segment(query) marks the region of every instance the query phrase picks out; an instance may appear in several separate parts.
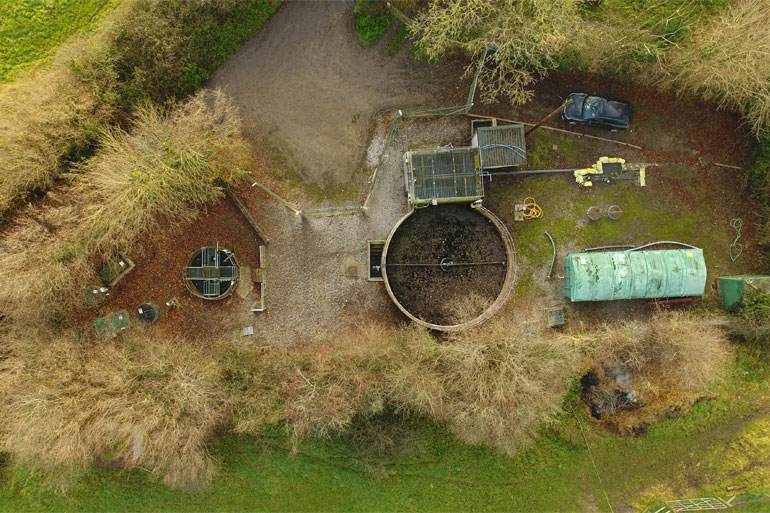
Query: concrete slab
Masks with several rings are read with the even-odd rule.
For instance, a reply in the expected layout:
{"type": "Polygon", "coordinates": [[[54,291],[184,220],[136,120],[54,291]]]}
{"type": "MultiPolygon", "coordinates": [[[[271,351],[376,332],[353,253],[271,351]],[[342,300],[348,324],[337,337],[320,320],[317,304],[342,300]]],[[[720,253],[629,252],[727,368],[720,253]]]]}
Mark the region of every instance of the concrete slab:
{"type": "Polygon", "coordinates": [[[240,274],[240,280],[238,284],[236,289],[236,293],[241,299],[245,299],[253,290],[253,284],[251,271],[248,266],[240,266],[239,270],[240,274]]]}

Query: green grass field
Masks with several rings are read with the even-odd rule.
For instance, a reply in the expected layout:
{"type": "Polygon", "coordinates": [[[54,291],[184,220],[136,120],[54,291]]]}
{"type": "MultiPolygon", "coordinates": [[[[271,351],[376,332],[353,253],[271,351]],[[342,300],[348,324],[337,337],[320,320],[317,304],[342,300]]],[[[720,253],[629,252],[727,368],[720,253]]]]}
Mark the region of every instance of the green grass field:
{"type": "Polygon", "coordinates": [[[737,486],[740,492],[760,491],[767,479],[766,460],[770,454],[770,427],[765,406],[770,374],[770,365],[760,353],[744,348],[726,379],[712,391],[712,398],[698,403],[691,414],[659,422],[640,437],[619,437],[608,433],[586,418],[574,393],[567,401],[569,413],[543,432],[532,448],[512,459],[486,448],[465,445],[441,428],[419,420],[391,417],[349,439],[304,444],[293,456],[285,438],[277,431],[258,440],[225,435],[211,450],[221,464],[221,472],[209,489],[192,494],[171,490],[152,480],[152,476],[141,470],[93,469],[63,493],[46,490],[41,479],[7,464],[1,470],[0,511],[383,511],[609,511],[605,491],[616,512],[623,503],[642,510],[660,500],[703,494],[728,495],[727,486],[737,486]],[[363,456],[384,434],[393,440],[392,446],[371,460],[363,456]]]}
{"type": "Polygon", "coordinates": [[[3,2],[0,14],[0,81],[10,80],[16,72],[49,59],[55,49],[69,37],[78,32],[88,29],[116,0],[15,0],[3,2]]]}

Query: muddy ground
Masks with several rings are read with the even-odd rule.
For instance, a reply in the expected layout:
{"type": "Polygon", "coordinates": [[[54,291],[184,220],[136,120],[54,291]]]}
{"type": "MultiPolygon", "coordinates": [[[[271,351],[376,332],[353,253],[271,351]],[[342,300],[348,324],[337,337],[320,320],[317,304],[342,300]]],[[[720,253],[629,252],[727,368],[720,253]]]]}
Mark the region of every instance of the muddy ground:
{"type": "Polygon", "coordinates": [[[372,48],[364,48],[358,43],[353,27],[352,1],[286,1],[260,31],[244,44],[243,49],[226,62],[212,77],[209,86],[221,88],[234,97],[248,126],[250,136],[283,154],[286,163],[300,179],[326,190],[364,184],[367,174],[364,155],[377,113],[433,102],[440,99],[452,77],[444,67],[433,67],[414,61],[406,48],[391,58],[383,49],[385,38],[372,48]]]}

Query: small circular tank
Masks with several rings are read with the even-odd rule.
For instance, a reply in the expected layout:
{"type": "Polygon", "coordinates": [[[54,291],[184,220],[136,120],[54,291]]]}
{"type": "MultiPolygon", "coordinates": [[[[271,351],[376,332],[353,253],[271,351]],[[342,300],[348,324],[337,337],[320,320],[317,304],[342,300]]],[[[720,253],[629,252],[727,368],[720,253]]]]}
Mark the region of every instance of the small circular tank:
{"type": "Polygon", "coordinates": [[[160,314],[160,311],[158,306],[152,303],[143,303],[134,309],[134,314],[138,322],[147,325],[154,324],[157,320],[160,314]]]}
{"type": "Polygon", "coordinates": [[[184,279],[187,289],[195,296],[208,300],[215,300],[222,299],[232,294],[238,279],[238,266],[233,253],[217,246],[208,246],[196,251],[192,254],[184,271],[184,279]]]}

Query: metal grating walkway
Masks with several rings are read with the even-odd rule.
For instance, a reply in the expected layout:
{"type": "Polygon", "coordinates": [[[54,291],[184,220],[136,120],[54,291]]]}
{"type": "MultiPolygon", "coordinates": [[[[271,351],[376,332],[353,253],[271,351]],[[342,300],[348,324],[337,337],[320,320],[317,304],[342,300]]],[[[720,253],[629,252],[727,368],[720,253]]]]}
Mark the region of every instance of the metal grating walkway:
{"type": "Polygon", "coordinates": [[[415,204],[426,204],[434,202],[439,203],[480,199],[483,195],[483,191],[476,148],[451,148],[447,149],[412,151],[405,154],[405,169],[411,202],[415,204]]]}
{"type": "Polygon", "coordinates": [[[520,166],[526,164],[526,155],[525,132],[522,124],[484,127],[478,128],[474,137],[473,145],[479,147],[480,165],[482,170],[494,169],[503,167],[520,166]]]}

